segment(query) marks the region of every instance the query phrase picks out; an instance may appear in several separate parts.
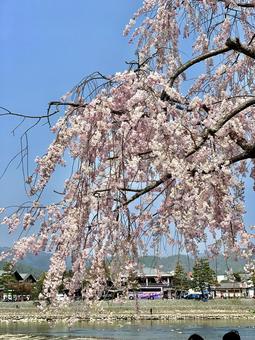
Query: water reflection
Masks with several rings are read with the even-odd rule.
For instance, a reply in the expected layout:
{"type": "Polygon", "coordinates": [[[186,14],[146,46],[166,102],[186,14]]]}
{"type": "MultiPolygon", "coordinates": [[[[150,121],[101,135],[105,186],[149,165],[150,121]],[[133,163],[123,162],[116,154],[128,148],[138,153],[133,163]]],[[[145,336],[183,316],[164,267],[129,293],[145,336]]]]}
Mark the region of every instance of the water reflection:
{"type": "Polygon", "coordinates": [[[240,321],[214,320],[200,321],[186,320],[188,321],[162,322],[158,321],[138,322],[106,323],[98,322],[90,323],[77,323],[71,327],[67,327],[65,323],[60,323],[52,325],[45,323],[26,323],[22,322],[12,323],[0,323],[0,339],[4,339],[17,340],[24,339],[44,340],[52,338],[55,340],[68,339],[122,339],[129,340],[133,339],[144,340],[173,339],[180,340],[186,340],[190,334],[195,333],[199,334],[208,340],[217,339],[222,339],[223,334],[232,329],[238,329],[242,340],[255,340],[255,321],[240,321]]]}

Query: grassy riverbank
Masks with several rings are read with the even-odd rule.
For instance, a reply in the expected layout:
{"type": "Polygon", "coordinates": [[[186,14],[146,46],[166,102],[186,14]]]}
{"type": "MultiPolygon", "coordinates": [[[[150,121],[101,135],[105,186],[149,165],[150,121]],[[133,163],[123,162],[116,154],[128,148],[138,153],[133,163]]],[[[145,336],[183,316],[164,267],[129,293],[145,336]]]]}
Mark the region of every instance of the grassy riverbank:
{"type": "Polygon", "coordinates": [[[115,301],[103,301],[100,308],[93,308],[89,313],[84,302],[76,302],[65,308],[51,308],[47,311],[41,311],[34,306],[32,302],[14,303],[0,303],[0,321],[51,321],[64,320],[74,318],[80,320],[172,320],[195,319],[232,319],[255,320],[255,301],[251,299],[233,299],[229,300],[211,300],[208,302],[180,300],[159,300],[127,301],[123,303],[115,301]]]}

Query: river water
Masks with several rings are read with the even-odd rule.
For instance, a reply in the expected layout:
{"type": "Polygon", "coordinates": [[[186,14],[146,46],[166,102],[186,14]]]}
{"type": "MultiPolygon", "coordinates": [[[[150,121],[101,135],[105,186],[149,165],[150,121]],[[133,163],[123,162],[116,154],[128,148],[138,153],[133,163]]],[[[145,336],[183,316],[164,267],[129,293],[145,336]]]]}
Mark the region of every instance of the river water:
{"type": "Polygon", "coordinates": [[[222,339],[223,334],[232,329],[238,330],[242,340],[255,340],[255,321],[223,321],[219,320],[207,321],[189,321],[162,322],[156,321],[137,322],[103,323],[78,323],[69,328],[66,324],[61,323],[52,325],[46,323],[12,322],[4,322],[0,323],[0,339],[25,340],[31,339],[36,340],[50,340],[73,339],[77,340],[82,339],[115,339],[132,340],[136,339],[141,340],[157,340],[161,339],[186,340],[192,334],[196,332],[208,340],[217,339],[222,339]]]}

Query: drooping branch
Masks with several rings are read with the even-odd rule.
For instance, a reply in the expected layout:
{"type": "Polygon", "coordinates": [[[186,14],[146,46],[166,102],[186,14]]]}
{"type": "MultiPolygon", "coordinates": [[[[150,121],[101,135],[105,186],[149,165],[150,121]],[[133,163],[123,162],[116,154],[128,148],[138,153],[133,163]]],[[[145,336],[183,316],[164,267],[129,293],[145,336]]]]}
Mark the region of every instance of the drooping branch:
{"type": "Polygon", "coordinates": [[[56,114],[59,111],[55,111],[51,113],[48,113],[43,115],[39,115],[33,116],[35,115],[29,115],[18,113],[16,113],[4,107],[0,107],[1,110],[5,111],[4,113],[0,113],[0,116],[13,116],[28,119],[42,119],[47,118],[47,119],[52,116],[56,114]]]}
{"type": "Polygon", "coordinates": [[[231,131],[229,134],[230,138],[239,146],[243,149],[243,150],[248,151],[250,150],[251,146],[247,141],[246,139],[241,136],[238,135],[235,131],[231,131]]]}
{"type": "Polygon", "coordinates": [[[191,60],[190,60],[178,68],[175,73],[170,79],[168,84],[172,87],[175,81],[178,77],[178,76],[184,72],[189,68],[194,65],[202,61],[218,55],[221,54],[225,53],[231,50],[233,50],[244,54],[254,59],[255,59],[255,52],[254,48],[249,47],[243,44],[241,44],[240,40],[237,38],[233,39],[229,38],[226,42],[226,47],[214,50],[199,56],[191,60]]]}
{"type": "MultiPolygon", "coordinates": [[[[251,98],[237,106],[234,110],[231,111],[216,122],[214,126],[206,129],[202,135],[202,138],[199,144],[198,142],[195,147],[188,153],[187,153],[185,157],[186,159],[197,152],[204,144],[209,136],[210,135],[214,135],[231,119],[236,115],[247,108],[255,104],[255,98],[251,98]]],[[[172,178],[172,174],[167,174],[167,175],[155,182],[145,187],[144,189],[140,190],[121,206],[126,206],[138,198],[149,192],[168,180],[168,179],[172,178]]],[[[255,158],[255,145],[251,145],[243,142],[241,146],[239,142],[239,144],[245,151],[235,156],[227,161],[230,164],[236,163],[236,162],[250,158],[255,158]]]]}
{"type": "MultiPolygon", "coordinates": [[[[217,133],[229,120],[242,111],[247,108],[255,104],[255,98],[251,98],[238,106],[220,119],[215,125],[205,130],[202,136],[201,142],[196,145],[185,157],[186,159],[198,151],[204,144],[209,136],[209,135],[213,135],[217,133]]],[[[250,144],[245,141],[242,142],[242,145],[240,139],[238,145],[242,147],[245,151],[235,156],[228,160],[228,164],[233,164],[239,161],[244,160],[250,158],[255,158],[255,144],[250,144]]],[[[167,180],[173,177],[171,174],[167,174],[166,176],[155,182],[149,185],[135,194],[128,200],[124,203],[124,207],[129,204],[138,198],[149,192],[159,186],[167,180]]]]}
{"type": "Polygon", "coordinates": [[[190,60],[184,64],[179,68],[177,70],[174,75],[170,78],[169,83],[170,87],[172,87],[174,83],[174,82],[178,77],[178,76],[184,72],[189,68],[194,65],[202,61],[218,55],[230,51],[232,48],[230,46],[226,46],[226,47],[214,50],[199,56],[191,60],[190,60]]]}
{"type": "Polygon", "coordinates": [[[224,115],[212,126],[204,130],[204,133],[202,134],[201,141],[185,156],[187,157],[191,156],[203,146],[209,136],[210,135],[214,135],[231,119],[239,113],[249,107],[255,104],[255,98],[252,98],[244,102],[239,105],[234,109],[225,115],[224,115]]]}
{"type": "MultiPolygon", "coordinates": [[[[27,182],[37,200],[25,209],[18,210],[19,223],[24,230],[35,222],[40,225],[40,235],[19,244],[14,250],[15,256],[24,253],[24,249],[36,253],[41,250],[54,248],[55,252],[45,286],[45,298],[52,300],[60,285],[55,278],[61,278],[67,257],[72,257],[72,268],[74,275],[67,284],[71,296],[86,274],[86,292],[81,292],[88,301],[101,292],[108,277],[115,284],[120,282],[121,277],[131,274],[137,268],[136,261],[139,249],[146,250],[145,240],[160,248],[162,234],[172,244],[187,248],[188,252],[196,253],[198,242],[207,242],[209,252],[215,254],[223,248],[238,251],[237,241],[242,240],[242,219],[243,211],[238,196],[243,184],[239,177],[246,171],[248,167],[238,166],[238,162],[255,156],[255,148],[253,136],[254,124],[250,121],[255,105],[252,83],[254,72],[251,64],[255,58],[251,47],[254,36],[253,0],[221,1],[205,1],[145,0],[142,12],[146,18],[133,37],[139,36],[138,61],[129,63],[129,70],[108,78],[96,73],[83,80],[59,101],[50,102],[46,114],[39,118],[49,122],[49,117],[64,111],[64,115],[52,130],[57,134],[44,156],[38,158],[36,171],[27,182]],[[44,210],[38,205],[41,194],[56,168],[69,160],[73,161],[69,178],[63,183],[63,192],[55,190],[62,197],[59,203],[47,205],[44,210]],[[214,59],[216,63],[203,70],[197,68],[196,74],[203,71],[203,76],[186,83],[182,73],[214,59]],[[181,65],[181,53],[178,43],[183,44],[182,32],[189,45],[186,52],[189,60],[181,65]],[[106,259],[110,258],[117,262],[117,268],[106,268],[106,259]],[[237,39],[230,39],[226,42],[226,37],[245,36],[249,39],[243,44],[237,39]],[[176,242],[171,229],[173,220],[176,225],[175,233],[181,236],[176,242]],[[229,134],[232,121],[236,136],[229,134]],[[213,242],[207,235],[207,231],[213,235],[213,242]],[[182,93],[177,88],[170,89],[178,83],[182,93]]],[[[18,225],[14,214],[5,220],[12,231],[18,225]]],[[[130,25],[132,26],[137,18],[136,14],[130,25]]],[[[3,114],[12,113],[2,109],[3,114]]]]}

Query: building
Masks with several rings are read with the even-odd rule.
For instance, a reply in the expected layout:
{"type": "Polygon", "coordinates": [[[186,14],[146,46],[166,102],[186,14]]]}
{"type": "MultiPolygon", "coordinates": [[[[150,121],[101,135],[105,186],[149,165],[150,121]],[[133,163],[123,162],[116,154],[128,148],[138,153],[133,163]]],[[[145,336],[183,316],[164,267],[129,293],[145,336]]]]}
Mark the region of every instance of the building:
{"type": "Polygon", "coordinates": [[[143,289],[147,291],[152,290],[159,289],[162,291],[164,299],[165,298],[169,298],[172,296],[173,290],[173,281],[174,273],[173,271],[169,272],[164,272],[159,270],[155,268],[147,267],[142,267],[144,268],[139,270],[136,279],[136,281],[141,291],[143,289]]]}
{"type": "Polygon", "coordinates": [[[175,271],[168,272],[164,272],[157,270],[159,269],[148,267],[144,267],[143,269],[138,272],[137,279],[138,283],[142,286],[158,286],[158,285],[162,286],[171,287],[173,282],[174,272],[175,271]]]}
{"type": "Polygon", "coordinates": [[[32,274],[28,273],[19,273],[17,270],[13,272],[9,272],[0,270],[0,279],[1,283],[0,288],[0,299],[7,301],[22,301],[31,299],[31,294],[33,287],[37,280],[32,274]]]}
{"type": "Polygon", "coordinates": [[[13,274],[18,282],[35,283],[36,283],[37,280],[36,279],[33,274],[27,273],[20,273],[16,270],[13,274]]]}
{"type": "Polygon", "coordinates": [[[242,298],[247,297],[247,292],[248,286],[246,282],[222,282],[218,285],[220,286],[215,287],[215,297],[218,298],[242,298]]]}

